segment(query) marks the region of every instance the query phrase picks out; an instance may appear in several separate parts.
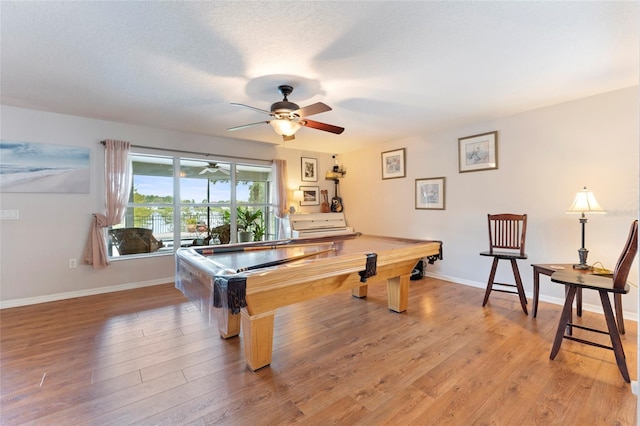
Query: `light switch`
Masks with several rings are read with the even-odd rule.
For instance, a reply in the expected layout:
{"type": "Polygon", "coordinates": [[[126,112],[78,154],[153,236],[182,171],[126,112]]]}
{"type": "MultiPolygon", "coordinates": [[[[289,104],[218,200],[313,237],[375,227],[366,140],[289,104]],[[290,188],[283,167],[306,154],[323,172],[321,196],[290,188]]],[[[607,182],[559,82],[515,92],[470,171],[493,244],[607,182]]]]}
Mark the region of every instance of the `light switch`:
{"type": "Polygon", "coordinates": [[[19,210],[0,210],[0,220],[15,220],[19,219],[19,210]]]}

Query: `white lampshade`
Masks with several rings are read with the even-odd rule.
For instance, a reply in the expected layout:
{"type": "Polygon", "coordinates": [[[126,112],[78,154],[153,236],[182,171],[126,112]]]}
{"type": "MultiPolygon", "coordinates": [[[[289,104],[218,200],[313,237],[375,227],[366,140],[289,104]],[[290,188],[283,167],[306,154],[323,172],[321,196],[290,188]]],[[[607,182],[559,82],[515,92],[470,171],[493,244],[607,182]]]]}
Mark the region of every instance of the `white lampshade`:
{"type": "Polygon", "coordinates": [[[278,135],[286,136],[290,136],[294,135],[301,126],[298,121],[291,120],[287,119],[272,119],[270,123],[278,135]]]}
{"type": "Polygon", "coordinates": [[[599,205],[591,191],[588,191],[586,187],[582,188],[584,189],[577,193],[573,203],[567,212],[568,213],[587,213],[585,212],[593,213],[602,214],[606,213],[603,208],[599,205]]]}
{"type": "MultiPolygon", "coordinates": [[[[304,194],[302,190],[294,190],[292,196],[292,201],[295,202],[300,202],[304,200],[304,194]]],[[[292,214],[296,212],[296,208],[294,205],[291,205],[288,211],[292,214]]]]}
{"type": "Polygon", "coordinates": [[[304,200],[304,195],[302,190],[294,190],[293,193],[293,201],[298,202],[300,202],[304,200]]]}

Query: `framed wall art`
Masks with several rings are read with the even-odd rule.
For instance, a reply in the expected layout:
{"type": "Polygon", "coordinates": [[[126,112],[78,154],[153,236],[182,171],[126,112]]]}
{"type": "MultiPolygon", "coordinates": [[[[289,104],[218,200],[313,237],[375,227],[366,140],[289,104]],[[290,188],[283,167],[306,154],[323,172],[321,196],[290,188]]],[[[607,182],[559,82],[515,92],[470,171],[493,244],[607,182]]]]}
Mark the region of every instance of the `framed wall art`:
{"type": "Polygon", "coordinates": [[[318,180],[317,159],[315,158],[301,157],[301,180],[308,182],[317,182],[318,180]]]}
{"type": "Polygon", "coordinates": [[[381,156],[382,162],[382,179],[402,178],[406,176],[405,165],[405,148],[404,148],[391,151],[382,152],[381,156]]]}
{"type": "Polygon", "coordinates": [[[71,146],[43,143],[0,140],[0,192],[13,193],[62,193],[85,194],[90,193],[90,149],[86,147],[71,146]]]}
{"type": "Polygon", "coordinates": [[[303,193],[303,200],[299,202],[301,206],[306,206],[319,205],[319,186],[300,186],[299,188],[303,193]]]}
{"type": "Polygon", "coordinates": [[[498,169],[498,163],[497,149],[498,139],[498,131],[490,132],[458,139],[459,169],[459,173],[476,171],[498,169]]]}
{"type": "Polygon", "coordinates": [[[436,177],[434,178],[423,178],[415,180],[415,209],[422,209],[445,210],[445,177],[436,177]]]}

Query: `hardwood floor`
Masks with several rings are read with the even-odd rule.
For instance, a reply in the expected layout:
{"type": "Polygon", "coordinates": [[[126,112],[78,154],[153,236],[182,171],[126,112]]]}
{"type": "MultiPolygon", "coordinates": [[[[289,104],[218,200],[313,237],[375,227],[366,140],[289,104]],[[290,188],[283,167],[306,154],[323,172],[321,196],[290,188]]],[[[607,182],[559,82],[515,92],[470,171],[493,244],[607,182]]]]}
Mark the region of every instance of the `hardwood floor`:
{"type": "MultiPolygon", "coordinates": [[[[1,424],[174,425],[188,424],[275,425],[297,423],[307,425],[365,425],[496,424],[636,425],[636,398],[618,372],[613,352],[565,340],[555,361],[548,358],[561,307],[541,302],[537,319],[524,315],[515,296],[493,293],[487,307],[482,308],[483,290],[429,278],[411,282],[409,310],[401,315],[387,310],[385,285],[371,285],[366,301],[350,297],[350,293],[340,293],[281,309],[276,313],[273,360],[272,365],[252,373],[244,364],[240,338],[224,339],[172,284],[4,310],[0,311],[1,424]]],[[[637,323],[626,320],[626,333],[622,338],[632,380],[637,380],[637,323]]],[[[586,312],[579,322],[598,328],[605,325],[602,315],[586,312]]]]}

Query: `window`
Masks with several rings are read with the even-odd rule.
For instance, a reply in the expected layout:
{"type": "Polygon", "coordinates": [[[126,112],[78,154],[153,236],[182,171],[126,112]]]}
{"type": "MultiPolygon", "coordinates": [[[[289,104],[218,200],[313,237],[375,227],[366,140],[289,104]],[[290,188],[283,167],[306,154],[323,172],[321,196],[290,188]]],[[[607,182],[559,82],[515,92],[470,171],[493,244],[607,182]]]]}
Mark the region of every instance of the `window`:
{"type": "Polygon", "coordinates": [[[173,253],[177,248],[197,245],[237,243],[238,236],[246,238],[245,241],[261,241],[275,238],[275,219],[271,207],[271,166],[245,162],[213,161],[194,158],[132,153],[133,178],[131,194],[123,223],[116,225],[109,230],[109,254],[111,258],[127,255],[150,253],[173,253]],[[238,231],[248,231],[251,233],[239,235],[238,231]],[[247,224],[246,218],[253,219],[247,224]]]}

